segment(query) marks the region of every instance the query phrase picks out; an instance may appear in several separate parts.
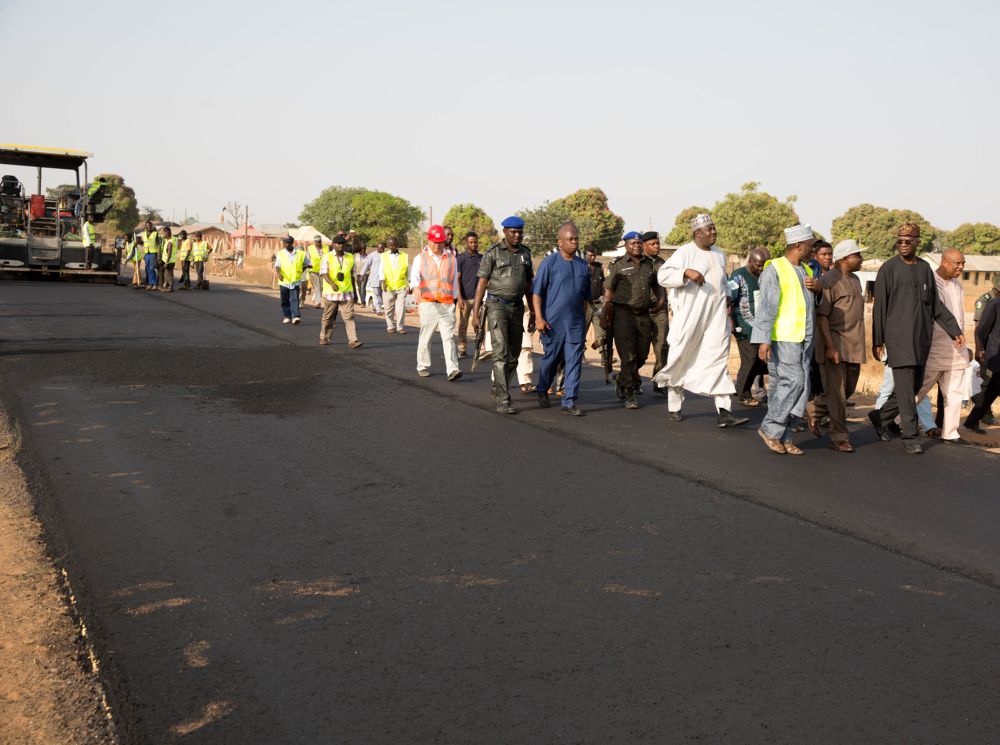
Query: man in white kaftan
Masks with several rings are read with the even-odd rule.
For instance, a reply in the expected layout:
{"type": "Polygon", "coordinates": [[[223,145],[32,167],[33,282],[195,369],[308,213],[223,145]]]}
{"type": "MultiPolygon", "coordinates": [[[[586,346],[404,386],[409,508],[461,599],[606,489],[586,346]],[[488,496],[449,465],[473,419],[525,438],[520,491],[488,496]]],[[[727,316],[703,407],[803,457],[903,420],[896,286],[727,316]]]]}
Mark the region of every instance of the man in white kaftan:
{"type": "Polygon", "coordinates": [[[736,390],[728,371],[730,333],[728,307],[729,295],[724,254],[715,246],[716,230],[710,215],[702,214],[692,220],[693,240],[678,249],[660,268],[657,276],[659,284],[669,291],[669,302],[673,315],[668,336],[669,351],[666,365],[653,379],[654,383],[668,387],[668,418],[680,422],[685,390],[698,395],[713,396],[718,414],[717,425],[722,428],[745,424],[749,419],[735,417],[730,413],[731,396],[736,390]]]}

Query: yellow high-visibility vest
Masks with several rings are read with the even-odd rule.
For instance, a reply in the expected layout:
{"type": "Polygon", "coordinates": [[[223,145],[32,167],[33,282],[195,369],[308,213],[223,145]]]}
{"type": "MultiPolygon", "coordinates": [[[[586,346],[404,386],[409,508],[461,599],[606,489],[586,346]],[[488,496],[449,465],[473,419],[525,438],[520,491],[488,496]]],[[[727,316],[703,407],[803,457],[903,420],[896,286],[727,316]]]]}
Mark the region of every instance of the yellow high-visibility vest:
{"type": "Polygon", "coordinates": [[[323,276],[323,293],[345,293],[353,291],[353,277],[354,255],[346,252],[342,257],[338,257],[335,252],[331,252],[326,257],[328,273],[323,276]],[[338,281],[336,277],[339,272],[344,278],[338,281]]]}
{"type": "Polygon", "coordinates": [[[278,251],[279,270],[281,278],[281,284],[291,286],[301,281],[304,269],[306,254],[301,251],[295,251],[291,253],[283,248],[278,251]]]}
{"type": "Polygon", "coordinates": [[[408,254],[401,252],[397,254],[393,254],[387,251],[382,255],[381,264],[381,268],[383,279],[387,290],[395,292],[406,288],[407,284],[408,264],[408,254]]]}
{"type": "Polygon", "coordinates": [[[201,241],[194,241],[191,250],[191,261],[206,261],[209,251],[208,243],[205,239],[201,241]]]}
{"type": "Polygon", "coordinates": [[[96,233],[94,228],[89,220],[84,222],[82,234],[83,247],[96,246],[96,233]]]}
{"type": "Polygon", "coordinates": [[[155,230],[147,232],[145,230],[142,235],[144,243],[144,252],[147,254],[157,254],[161,243],[159,234],[155,230]]]}
{"type": "Polygon", "coordinates": [[[328,251],[325,247],[321,251],[315,244],[311,244],[308,249],[308,254],[312,265],[311,272],[320,273],[321,263],[322,260],[328,251]]]}
{"type": "Polygon", "coordinates": [[[185,261],[190,259],[192,240],[188,238],[181,241],[180,242],[176,257],[178,261],[185,261]]]}
{"type": "Polygon", "coordinates": [[[164,264],[171,264],[176,263],[177,251],[177,239],[172,237],[164,240],[162,255],[162,260],[164,264]]]}
{"type": "MultiPolygon", "coordinates": [[[[778,310],[772,332],[772,341],[801,342],[805,340],[807,306],[804,292],[808,292],[803,287],[793,265],[784,256],[770,262],[775,268],[779,279],[780,293],[778,310]]],[[[810,268],[803,263],[802,267],[808,276],[812,275],[810,268]]]]}

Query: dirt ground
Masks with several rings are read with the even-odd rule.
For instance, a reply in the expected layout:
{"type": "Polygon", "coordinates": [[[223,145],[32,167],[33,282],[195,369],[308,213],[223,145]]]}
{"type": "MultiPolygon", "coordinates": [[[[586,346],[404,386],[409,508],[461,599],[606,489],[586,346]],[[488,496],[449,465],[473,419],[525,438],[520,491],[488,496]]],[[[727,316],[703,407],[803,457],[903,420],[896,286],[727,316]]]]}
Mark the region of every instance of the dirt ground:
{"type": "Polygon", "coordinates": [[[102,691],[83,632],[71,610],[71,593],[52,560],[46,555],[41,528],[35,516],[24,476],[16,460],[20,445],[20,431],[0,409],[0,584],[0,745],[68,745],[115,742],[112,723],[106,716],[102,691]]]}

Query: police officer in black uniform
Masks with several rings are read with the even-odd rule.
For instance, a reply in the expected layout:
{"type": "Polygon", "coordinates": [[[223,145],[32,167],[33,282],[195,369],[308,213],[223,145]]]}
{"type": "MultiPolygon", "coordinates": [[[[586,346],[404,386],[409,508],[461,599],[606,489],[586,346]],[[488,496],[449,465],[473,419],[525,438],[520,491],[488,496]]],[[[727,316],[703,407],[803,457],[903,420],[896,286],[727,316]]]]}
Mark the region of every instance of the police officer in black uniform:
{"type": "Polygon", "coordinates": [[[535,317],[528,297],[534,275],[530,250],[522,244],[524,223],[520,217],[512,216],[502,221],[503,239],[492,246],[483,256],[477,275],[479,279],[474,303],[472,320],[474,329],[478,334],[480,309],[487,291],[490,295],[486,301],[486,329],[491,336],[493,359],[491,392],[495,400],[498,414],[516,414],[511,405],[510,380],[516,369],[524,331],[523,320],[526,306],[530,310],[528,332],[534,332],[535,317]]]}
{"type": "Polygon", "coordinates": [[[641,234],[632,230],[623,237],[626,254],[611,264],[607,278],[601,322],[603,328],[612,333],[620,361],[620,371],[617,377],[617,394],[624,399],[626,409],[639,409],[635,394],[640,385],[639,369],[645,362],[652,336],[652,322],[650,311],[659,312],[665,303],[663,292],[657,281],[653,261],[643,253],[641,234]]]}
{"type": "MultiPolygon", "coordinates": [[[[978,324],[983,314],[985,307],[996,297],[1000,296],[1000,274],[995,274],[992,281],[993,285],[992,290],[980,296],[976,301],[974,311],[974,321],[978,324]]],[[[989,425],[995,425],[1000,424],[1000,420],[991,413],[993,412],[987,412],[983,418],[982,422],[989,425]]],[[[985,386],[989,377],[989,372],[981,369],[985,386]]],[[[973,403],[977,403],[977,399],[983,395],[981,391],[973,400],[973,403]]]]}
{"type": "MultiPolygon", "coordinates": [[[[651,313],[652,327],[652,333],[651,342],[654,354],[654,364],[652,373],[654,377],[667,362],[669,347],[667,339],[669,331],[669,316],[667,306],[665,302],[660,309],[651,313]]],[[[655,231],[649,231],[639,236],[642,242],[644,254],[650,258],[654,265],[654,275],[665,262],[660,256],[661,247],[659,234],[655,231]]],[[[666,387],[661,387],[654,384],[653,391],[665,397],[668,395],[666,387]]]]}

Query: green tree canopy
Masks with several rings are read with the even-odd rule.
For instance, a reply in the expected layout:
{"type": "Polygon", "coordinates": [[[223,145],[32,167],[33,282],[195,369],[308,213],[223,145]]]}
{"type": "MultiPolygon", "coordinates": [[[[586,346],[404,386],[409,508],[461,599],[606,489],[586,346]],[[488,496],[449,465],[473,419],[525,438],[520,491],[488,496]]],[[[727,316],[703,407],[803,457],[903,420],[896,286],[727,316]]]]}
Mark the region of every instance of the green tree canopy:
{"type": "Polygon", "coordinates": [[[115,174],[103,174],[98,177],[104,180],[112,201],[111,207],[104,215],[104,221],[98,229],[100,233],[110,236],[114,236],[131,233],[139,221],[140,217],[139,210],[134,190],[125,184],[122,176],[115,174]]]}
{"type": "Polygon", "coordinates": [[[405,245],[408,233],[417,226],[424,216],[421,210],[404,199],[384,192],[370,190],[360,187],[331,186],[320,193],[318,197],[304,206],[298,218],[302,224],[310,224],[324,233],[332,234],[342,230],[354,229],[360,238],[370,243],[382,241],[393,235],[405,245]]]}
{"type": "Polygon", "coordinates": [[[354,197],[367,191],[360,187],[350,187],[332,186],[323,190],[318,197],[304,206],[298,218],[301,223],[311,225],[323,233],[332,235],[341,230],[345,231],[352,227],[352,201],[354,197]]]}
{"type": "Polygon", "coordinates": [[[351,229],[355,230],[360,238],[370,243],[385,241],[390,237],[395,237],[402,242],[406,243],[408,232],[419,225],[424,216],[422,210],[402,198],[385,192],[375,191],[367,191],[360,194],[355,195],[351,202],[351,229]]]}
{"type": "Polygon", "coordinates": [[[690,226],[690,221],[699,214],[710,212],[709,208],[697,206],[692,206],[681,211],[675,220],[674,226],[670,232],[664,239],[665,245],[675,246],[682,245],[690,241],[692,237],[692,232],[690,226]]]}
{"type": "Polygon", "coordinates": [[[606,194],[599,187],[579,190],[563,198],[548,202],[537,208],[523,210],[517,213],[525,222],[525,242],[536,253],[545,253],[555,246],[559,224],[569,220],[575,222],[579,231],[581,248],[589,246],[600,252],[615,247],[621,239],[624,222],[623,218],[611,211],[606,194]]]}
{"type": "Polygon", "coordinates": [[[761,191],[759,182],[747,182],[741,186],[740,191],[727,194],[710,209],[698,206],[689,207],[678,214],[673,228],[664,241],[669,245],[681,245],[691,240],[690,220],[699,213],[710,212],[717,228],[717,245],[728,253],[744,255],[754,248],[767,248],[773,256],[782,253],[785,247],[784,229],[800,222],[794,207],[796,196],[790,196],[783,202],[767,192],[761,191]]]}
{"type": "Polygon", "coordinates": [[[976,254],[995,255],[1000,254],[1000,227],[987,223],[964,223],[944,236],[943,240],[944,246],[958,249],[968,254],[976,254]]]}
{"type": "Polygon", "coordinates": [[[918,248],[919,252],[931,251],[939,232],[918,213],[910,210],[902,210],[890,209],[865,203],[851,208],[833,221],[832,228],[833,241],[837,242],[847,239],[854,239],[865,248],[867,257],[886,258],[894,255],[897,229],[904,223],[911,222],[918,225],[921,230],[921,242],[918,248]]]}
{"type": "Polygon", "coordinates": [[[471,231],[478,233],[481,247],[487,246],[496,241],[498,236],[497,230],[492,220],[483,209],[473,203],[456,205],[450,208],[446,214],[442,224],[452,227],[455,233],[455,245],[462,245],[465,234],[471,231]]]}
{"type": "Polygon", "coordinates": [[[792,195],[782,202],[772,195],[759,190],[760,184],[756,182],[749,182],[742,185],[739,192],[728,194],[714,206],[711,212],[718,231],[717,244],[726,252],[744,255],[754,248],[766,247],[774,257],[785,251],[784,229],[800,222],[799,217],[794,208],[796,197],[792,195]]]}

